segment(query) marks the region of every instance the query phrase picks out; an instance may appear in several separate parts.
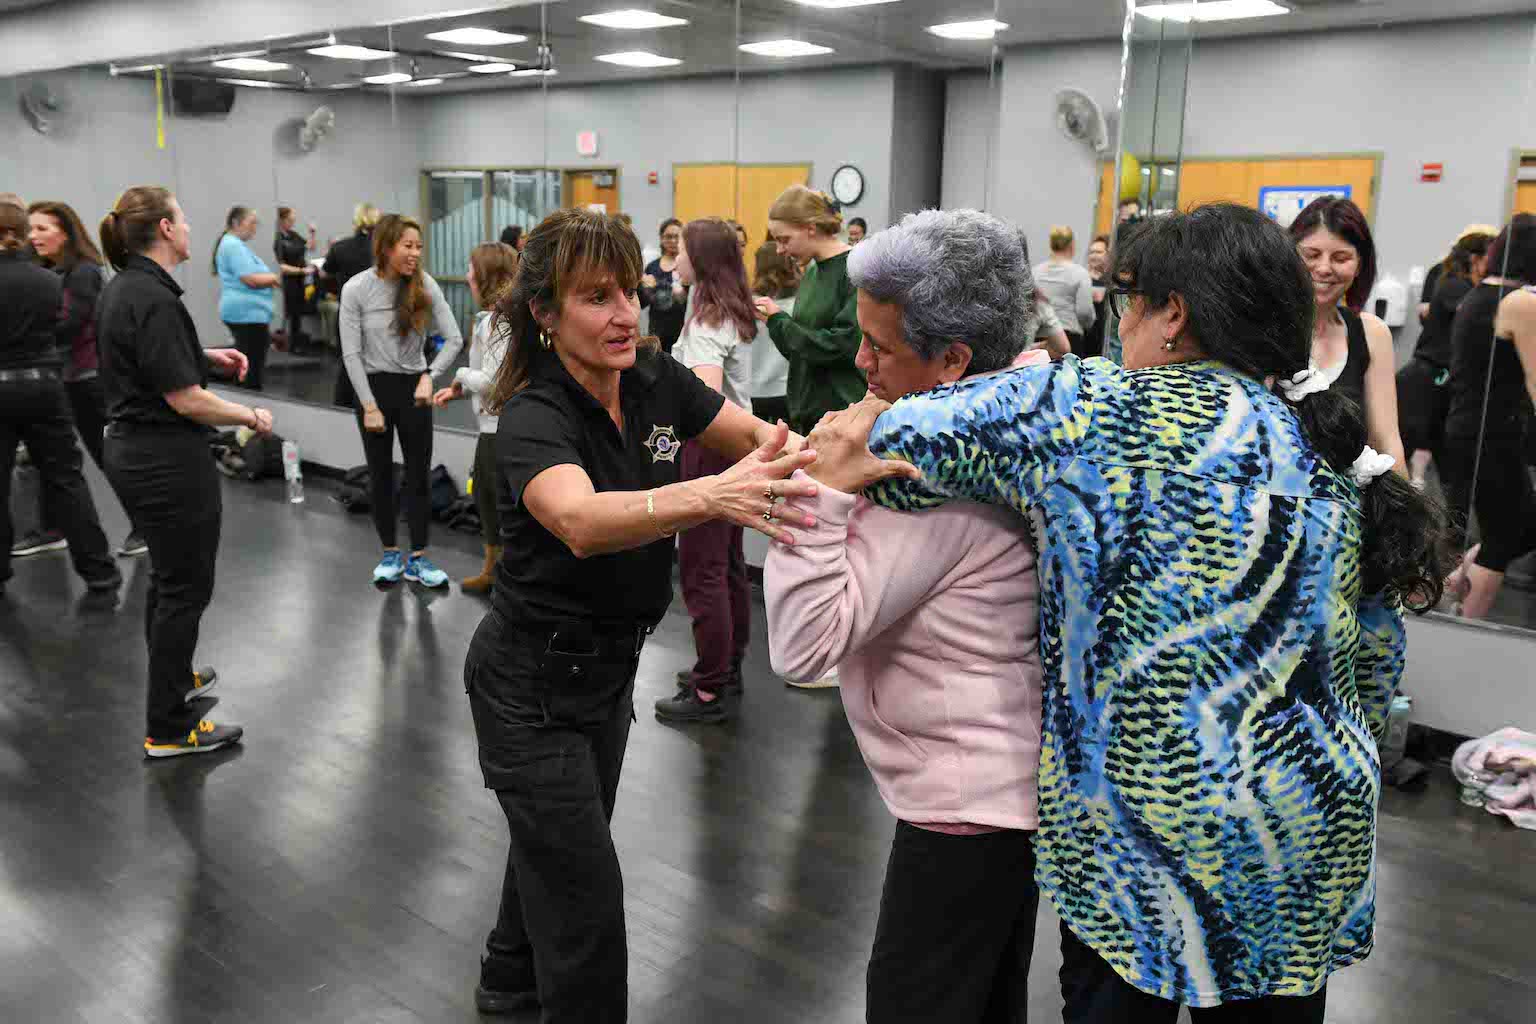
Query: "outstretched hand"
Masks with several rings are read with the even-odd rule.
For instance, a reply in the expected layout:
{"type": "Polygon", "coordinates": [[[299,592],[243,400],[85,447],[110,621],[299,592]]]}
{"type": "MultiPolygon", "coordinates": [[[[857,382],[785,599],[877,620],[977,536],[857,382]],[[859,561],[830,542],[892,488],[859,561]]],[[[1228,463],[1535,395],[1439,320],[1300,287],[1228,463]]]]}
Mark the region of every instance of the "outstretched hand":
{"type": "Polygon", "coordinates": [[[238,381],[244,382],[248,372],[249,364],[247,356],[238,350],[229,348],[204,349],[204,354],[211,367],[223,375],[234,377],[238,381]]]}
{"type": "Polygon", "coordinates": [[[818,452],[818,458],[807,470],[808,475],[829,487],[846,492],[857,492],[881,480],[892,478],[919,480],[922,473],[909,462],[879,458],[869,450],[868,439],[878,417],[891,408],[891,404],[871,395],[846,409],[826,414],[806,440],[806,446],[818,452]]]}
{"type": "Polygon", "coordinates": [[[781,420],[766,441],[751,454],[724,472],[699,483],[707,485],[715,518],[752,528],[779,542],[793,544],[793,535],[783,528],[784,524],[806,527],[814,526],[815,518],[784,503],[780,499],[815,496],[818,487],[811,481],[786,479],[797,470],[813,464],[818,456],[809,446],[794,452],[785,451],[791,437],[788,427],[781,420]]]}

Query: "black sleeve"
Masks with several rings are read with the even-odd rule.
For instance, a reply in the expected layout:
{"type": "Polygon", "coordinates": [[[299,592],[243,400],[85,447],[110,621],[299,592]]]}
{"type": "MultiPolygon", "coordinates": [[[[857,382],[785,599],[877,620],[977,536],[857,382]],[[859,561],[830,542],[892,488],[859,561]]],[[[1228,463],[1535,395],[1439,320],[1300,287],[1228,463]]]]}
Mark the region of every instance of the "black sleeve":
{"type": "Polygon", "coordinates": [[[1425,302],[1432,301],[1443,271],[1443,264],[1437,263],[1428,270],[1422,287],[1420,301],[1425,302]]]}
{"type": "Polygon", "coordinates": [[[100,267],[90,262],[80,262],[66,274],[63,280],[64,302],[64,313],[59,326],[58,336],[61,343],[70,344],[94,317],[97,304],[103,285],[100,267]]]}
{"type": "MultiPolygon", "coordinates": [[[[648,308],[654,303],[655,290],[641,285],[638,290],[639,299],[642,308],[648,308]]],[[[654,260],[643,269],[643,275],[650,275],[659,278],[661,273],[659,260],[654,260]]]]}
{"type": "Polygon", "coordinates": [[[154,304],[147,312],[137,332],[136,349],[140,385],[148,392],[162,395],[203,384],[206,379],[207,362],[198,356],[202,349],[195,337],[188,338],[184,317],[172,299],[154,304]]]}
{"type": "Polygon", "coordinates": [[[540,392],[525,390],[507,401],[499,420],[496,447],[499,470],[506,481],[514,502],[520,503],[523,490],[542,472],[558,465],[571,464],[587,469],[579,447],[576,426],[568,410],[550,396],[540,392]]]}
{"type": "Polygon", "coordinates": [[[679,440],[689,440],[703,433],[715,419],[725,402],[724,395],[703,383],[695,373],[671,357],[658,352],[652,357],[657,359],[661,367],[661,376],[675,397],[675,429],[679,440]]]}
{"type": "MultiPolygon", "coordinates": [[[[1431,303],[1449,323],[1460,303],[1472,289],[1472,283],[1464,278],[1458,277],[1441,277],[1432,294],[1431,303]]],[[[1434,315],[1434,309],[1430,315],[1434,315]]]]}

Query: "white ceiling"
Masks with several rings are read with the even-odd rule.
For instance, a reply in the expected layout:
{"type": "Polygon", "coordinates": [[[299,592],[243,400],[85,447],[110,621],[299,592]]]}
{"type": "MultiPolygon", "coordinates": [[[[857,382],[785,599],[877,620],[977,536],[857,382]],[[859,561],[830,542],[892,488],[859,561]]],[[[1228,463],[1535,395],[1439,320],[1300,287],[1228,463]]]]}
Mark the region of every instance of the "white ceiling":
{"type": "MultiPolygon", "coordinates": [[[[495,5],[479,14],[425,19],[392,27],[336,28],[337,40],[397,51],[395,60],[364,64],[313,57],[294,46],[314,39],[247,44],[234,32],[226,51],[266,48],[296,69],[267,75],[211,70],[205,61],[175,61],[181,73],[269,79],[297,85],[305,71],[313,87],[360,83],[361,78],[393,70],[449,79],[442,86],[402,90],[410,96],[471,89],[537,87],[542,79],[467,74],[468,61],[442,53],[460,48],[528,67],[539,61],[539,40],[547,40],[560,75],[548,80],[552,86],[738,71],[753,74],[852,64],[908,63],[943,70],[986,66],[993,50],[988,42],[946,42],[925,30],[936,23],[995,17],[1011,26],[997,40],[1003,49],[1076,40],[1112,40],[1120,37],[1124,18],[1123,0],[909,0],[841,10],[824,10],[782,0],[554,0],[541,4],[525,2],[514,7],[495,5]],[[625,33],[579,22],[581,15],[637,5],[690,21],[685,27],[625,33]],[[425,38],[429,33],[467,24],[528,35],[528,42],[498,47],[459,47],[425,38]],[[834,54],[781,61],[738,53],[736,43],[790,37],[833,47],[834,54]],[[595,62],[596,55],[636,48],[683,60],[674,69],[632,70],[595,62]]],[[[1536,0],[1283,0],[1298,10],[1285,16],[1198,26],[1197,38],[1367,27],[1440,19],[1481,18],[1536,10],[1536,0]]],[[[1139,17],[1137,29],[1148,30],[1161,23],[1139,17]]]]}

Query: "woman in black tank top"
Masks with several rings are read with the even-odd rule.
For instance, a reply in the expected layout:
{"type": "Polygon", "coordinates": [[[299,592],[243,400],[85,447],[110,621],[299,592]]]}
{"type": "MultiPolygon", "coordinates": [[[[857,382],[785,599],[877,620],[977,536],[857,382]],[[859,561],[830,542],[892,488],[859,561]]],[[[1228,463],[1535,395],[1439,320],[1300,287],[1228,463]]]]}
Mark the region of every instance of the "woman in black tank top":
{"type": "Polygon", "coordinates": [[[1289,228],[1311,277],[1317,306],[1311,362],[1331,379],[1332,385],[1360,405],[1365,422],[1369,447],[1393,457],[1401,473],[1406,467],[1399,433],[1393,343],[1389,328],[1375,316],[1359,313],[1374,285],[1376,266],[1374,242],[1362,211],[1348,199],[1323,197],[1306,206],[1289,228]]]}
{"type": "Polygon", "coordinates": [[[1452,322],[1451,408],[1446,422],[1445,457],[1436,456],[1436,463],[1449,471],[1451,506],[1464,515],[1470,509],[1479,539],[1450,581],[1449,591],[1462,598],[1461,613],[1468,618],[1486,617],[1498,594],[1509,563],[1536,549],[1536,496],[1525,459],[1525,438],[1534,414],[1528,376],[1536,376],[1536,293],[1527,286],[1536,279],[1536,216],[1522,213],[1500,235],[1489,252],[1488,268],[1504,274],[1484,279],[1461,303],[1452,322]]]}

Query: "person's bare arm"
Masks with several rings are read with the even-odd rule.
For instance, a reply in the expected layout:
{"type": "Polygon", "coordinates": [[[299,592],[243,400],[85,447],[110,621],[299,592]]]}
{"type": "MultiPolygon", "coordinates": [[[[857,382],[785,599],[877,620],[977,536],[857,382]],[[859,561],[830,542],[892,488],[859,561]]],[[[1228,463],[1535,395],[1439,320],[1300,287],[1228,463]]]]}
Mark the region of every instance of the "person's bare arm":
{"type": "Polygon", "coordinates": [[[172,409],[180,415],[201,424],[209,426],[245,426],[262,433],[270,432],[272,423],[269,412],[225,400],[213,392],[203,387],[196,385],[167,393],[163,396],[172,409]]]}
{"type": "Polygon", "coordinates": [[[719,519],[757,529],[780,542],[794,542],[784,525],[813,526],[811,518],[782,503],[771,505],[765,494],[771,489],[775,497],[807,497],[816,494],[816,485],[810,481],[784,479],[815,460],[811,451],[779,456],[787,429],[724,473],[644,491],[597,492],[584,468],[567,462],[540,472],[525,488],[521,499],[534,517],[580,558],[634,549],[708,521],[719,519]],[[771,507],[772,518],[762,516],[771,507]]]}
{"type": "Polygon", "coordinates": [[[1406,460],[1399,430],[1395,370],[1395,356],[1390,329],[1378,317],[1364,313],[1362,320],[1370,353],[1370,364],[1364,380],[1364,401],[1368,443],[1374,450],[1394,457],[1394,469],[1401,475],[1407,476],[1406,460]]]}
{"type": "Polygon", "coordinates": [[[248,287],[255,288],[265,288],[276,287],[280,280],[277,274],[269,272],[242,274],[239,280],[248,287]]]}
{"type": "MultiPolygon", "coordinates": [[[[769,442],[774,438],[779,425],[767,423],[737,406],[728,400],[698,439],[706,447],[717,453],[734,460],[742,459],[769,442]]],[[[786,428],[786,439],[782,446],[786,453],[797,453],[804,447],[806,439],[786,428]]]]}
{"type": "Polygon", "coordinates": [[[1522,290],[1510,294],[1501,301],[1496,318],[1495,332],[1498,337],[1510,339],[1521,362],[1527,392],[1536,403],[1536,294],[1522,290]]]}

